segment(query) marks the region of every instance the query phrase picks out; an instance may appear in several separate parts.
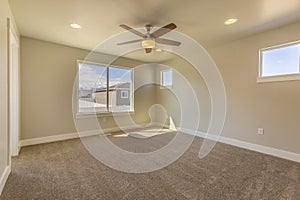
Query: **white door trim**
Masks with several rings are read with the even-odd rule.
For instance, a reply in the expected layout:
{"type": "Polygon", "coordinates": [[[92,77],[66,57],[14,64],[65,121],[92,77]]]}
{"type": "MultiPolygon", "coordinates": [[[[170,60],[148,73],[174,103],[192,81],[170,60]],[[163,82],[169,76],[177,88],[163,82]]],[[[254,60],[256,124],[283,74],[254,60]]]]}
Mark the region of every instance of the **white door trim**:
{"type": "Polygon", "coordinates": [[[19,131],[20,118],[19,113],[20,115],[20,99],[19,82],[20,78],[19,59],[19,44],[18,37],[16,37],[15,32],[13,29],[11,24],[10,23],[9,34],[9,135],[10,139],[9,140],[10,152],[10,156],[17,156],[19,151],[19,131]]]}
{"type": "Polygon", "coordinates": [[[10,166],[7,166],[4,171],[2,175],[0,177],[0,197],[1,195],[7,180],[11,172],[11,170],[10,166]]]}

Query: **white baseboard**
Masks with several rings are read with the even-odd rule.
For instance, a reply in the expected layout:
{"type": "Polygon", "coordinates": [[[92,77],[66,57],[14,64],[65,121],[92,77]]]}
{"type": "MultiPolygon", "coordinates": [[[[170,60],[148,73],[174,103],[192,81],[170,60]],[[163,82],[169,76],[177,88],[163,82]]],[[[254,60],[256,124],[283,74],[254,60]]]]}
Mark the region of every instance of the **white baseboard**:
{"type": "Polygon", "coordinates": [[[239,140],[221,136],[210,135],[200,131],[195,131],[183,128],[179,130],[184,133],[197,136],[203,138],[216,141],[234,146],[262,153],[289,160],[294,161],[300,163],[300,154],[295,153],[266,146],[251,143],[239,140]]]}
{"type": "MultiPolygon", "coordinates": [[[[169,129],[169,125],[165,123],[157,122],[152,122],[151,125],[154,126],[160,127],[163,128],[169,129]]],[[[177,130],[177,129],[176,128],[176,130],[177,130]]]]}
{"type": "Polygon", "coordinates": [[[67,133],[69,134],[64,134],[49,136],[37,138],[21,140],[20,143],[21,147],[33,145],[46,143],[59,141],[71,139],[78,138],[78,133],[67,133]]]}
{"type": "MultiPolygon", "coordinates": [[[[19,146],[22,147],[27,146],[40,144],[54,142],[66,140],[79,138],[79,134],[81,138],[82,137],[85,137],[99,135],[104,134],[102,133],[107,134],[114,132],[120,131],[120,128],[118,127],[113,127],[115,128],[111,128],[103,129],[102,132],[99,130],[93,130],[85,131],[78,133],[77,132],[73,133],[62,134],[50,136],[21,140],[19,146]]],[[[134,126],[129,126],[127,127],[122,127],[122,130],[128,130],[133,129],[138,127],[134,126]]],[[[149,127],[154,125],[152,124],[141,124],[143,125],[138,125],[140,126],[149,127]]]]}
{"type": "Polygon", "coordinates": [[[0,178],[0,197],[1,195],[7,180],[11,172],[11,170],[10,166],[7,166],[4,171],[0,178]]]}
{"type": "MultiPolygon", "coordinates": [[[[180,128],[179,132],[180,131],[187,134],[194,135],[199,137],[208,139],[231,145],[250,150],[270,155],[297,162],[300,162],[300,154],[296,153],[265,146],[251,143],[239,140],[221,136],[210,135],[206,135],[206,133],[199,131],[195,131],[183,128],[180,128]]],[[[38,138],[29,139],[20,141],[20,147],[39,144],[53,142],[66,140],[71,139],[79,138],[79,133],[69,133],[68,134],[64,134],[44,137],[38,138]]],[[[92,130],[90,131],[81,132],[80,135],[82,137],[97,135],[101,134],[99,130],[92,130]]],[[[107,134],[108,133],[120,131],[118,127],[114,128],[108,128],[103,130],[102,135],[103,133],[107,134]]],[[[145,127],[154,126],[161,126],[161,123],[153,123],[150,125],[141,125],[145,127]]],[[[124,130],[130,130],[136,127],[128,126],[130,127],[121,128],[124,130]]]]}

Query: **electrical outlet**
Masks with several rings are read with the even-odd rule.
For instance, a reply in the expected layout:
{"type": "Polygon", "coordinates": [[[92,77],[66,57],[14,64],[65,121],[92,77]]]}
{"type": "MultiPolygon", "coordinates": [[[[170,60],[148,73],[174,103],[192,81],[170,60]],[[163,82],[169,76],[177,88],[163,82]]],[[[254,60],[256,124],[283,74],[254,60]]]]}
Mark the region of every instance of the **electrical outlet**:
{"type": "Polygon", "coordinates": [[[264,134],[264,129],[262,128],[258,128],[257,134],[262,135],[264,134]]]}

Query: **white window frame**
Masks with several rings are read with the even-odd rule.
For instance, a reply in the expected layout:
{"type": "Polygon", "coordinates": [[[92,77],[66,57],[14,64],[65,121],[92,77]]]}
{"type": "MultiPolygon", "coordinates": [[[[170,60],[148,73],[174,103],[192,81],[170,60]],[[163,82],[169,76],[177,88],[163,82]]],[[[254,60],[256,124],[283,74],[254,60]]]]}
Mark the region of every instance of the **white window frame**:
{"type": "Polygon", "coordinates": [[[296,41],[273,46],[265,48],[260,49],[259,52],[259,71],[257,79],[257,83],[277,82],[288,81],[293,81],[300,80],[300,73],[290,74],[279,75],[269,76],[262,76],[262,72],[263,68],[262,63],[263,62],[262,53],[267,50],[270,50],[277,49],[289,46],[294,45],[300,44],[300,40],[298,41],[296,41]]]}
{"type": "MultiPolygon", "coordinates": [[[[130,111],[123,111],[117,112],[115,111],[113,112],[107,109],[106,111],[90,112],[79,112],[79,106],[78,102],[79,98],[79,91],[78,93],[79,87],[79,74],[78,74],[77,85],[77,117],[79,118],[83,118],[92,116],[96,114],[98,116],[110,116],[114,114],[115,115],[121,115],[127,113],[133,113],[135,112],[134,107],[134,71],[132,67],[122,66],[118,66],[109,64],[105,64],[94,62],[79,60],[77,60],[77,65],[76,67],[77,73],[79,73],[79,68],[80,64],[87,64],[99,66],[105,66],[108,71],[110,67],[123,69],[127,69],[131,70],[131,76],[132,81],[131,88],[130,88],[132,92],[130,94],[130,102],[132,102],[131,105],[130,111]]],[[[106,77],[108,88],[107,95],[108,97],[109,85],[109,70],[106,74],[108,76],[106,77]]],[[[109,103],[109,97],[106,98],[108,98],[107,100],[109,103]]]]}
{"type": "Polygon", "coordinates": [[[168,69],[160,71],[160,88],[163,89],[168,88],[172,88],[173,86],[173,70],[171,69],[168,69]],[[170,70],[172,74],[172,84],[168,86],[164,86],[163,84],[164,78],[164,76],[163,76],[165,72],[169,72],[170,70]]]}

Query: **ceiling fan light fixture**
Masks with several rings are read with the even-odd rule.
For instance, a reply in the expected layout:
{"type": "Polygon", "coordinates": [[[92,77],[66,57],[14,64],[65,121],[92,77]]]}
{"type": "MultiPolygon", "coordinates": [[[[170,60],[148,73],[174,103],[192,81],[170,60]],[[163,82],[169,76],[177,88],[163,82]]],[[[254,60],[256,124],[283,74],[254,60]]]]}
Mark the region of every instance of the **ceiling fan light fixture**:
{"type": "Polygon", "coordinates": [[[152,39],[145,39],[147,40],[143,40],[142,43],[142,47],[145,48],[154,48],[155,46],[155,41],[152,39]]]}

